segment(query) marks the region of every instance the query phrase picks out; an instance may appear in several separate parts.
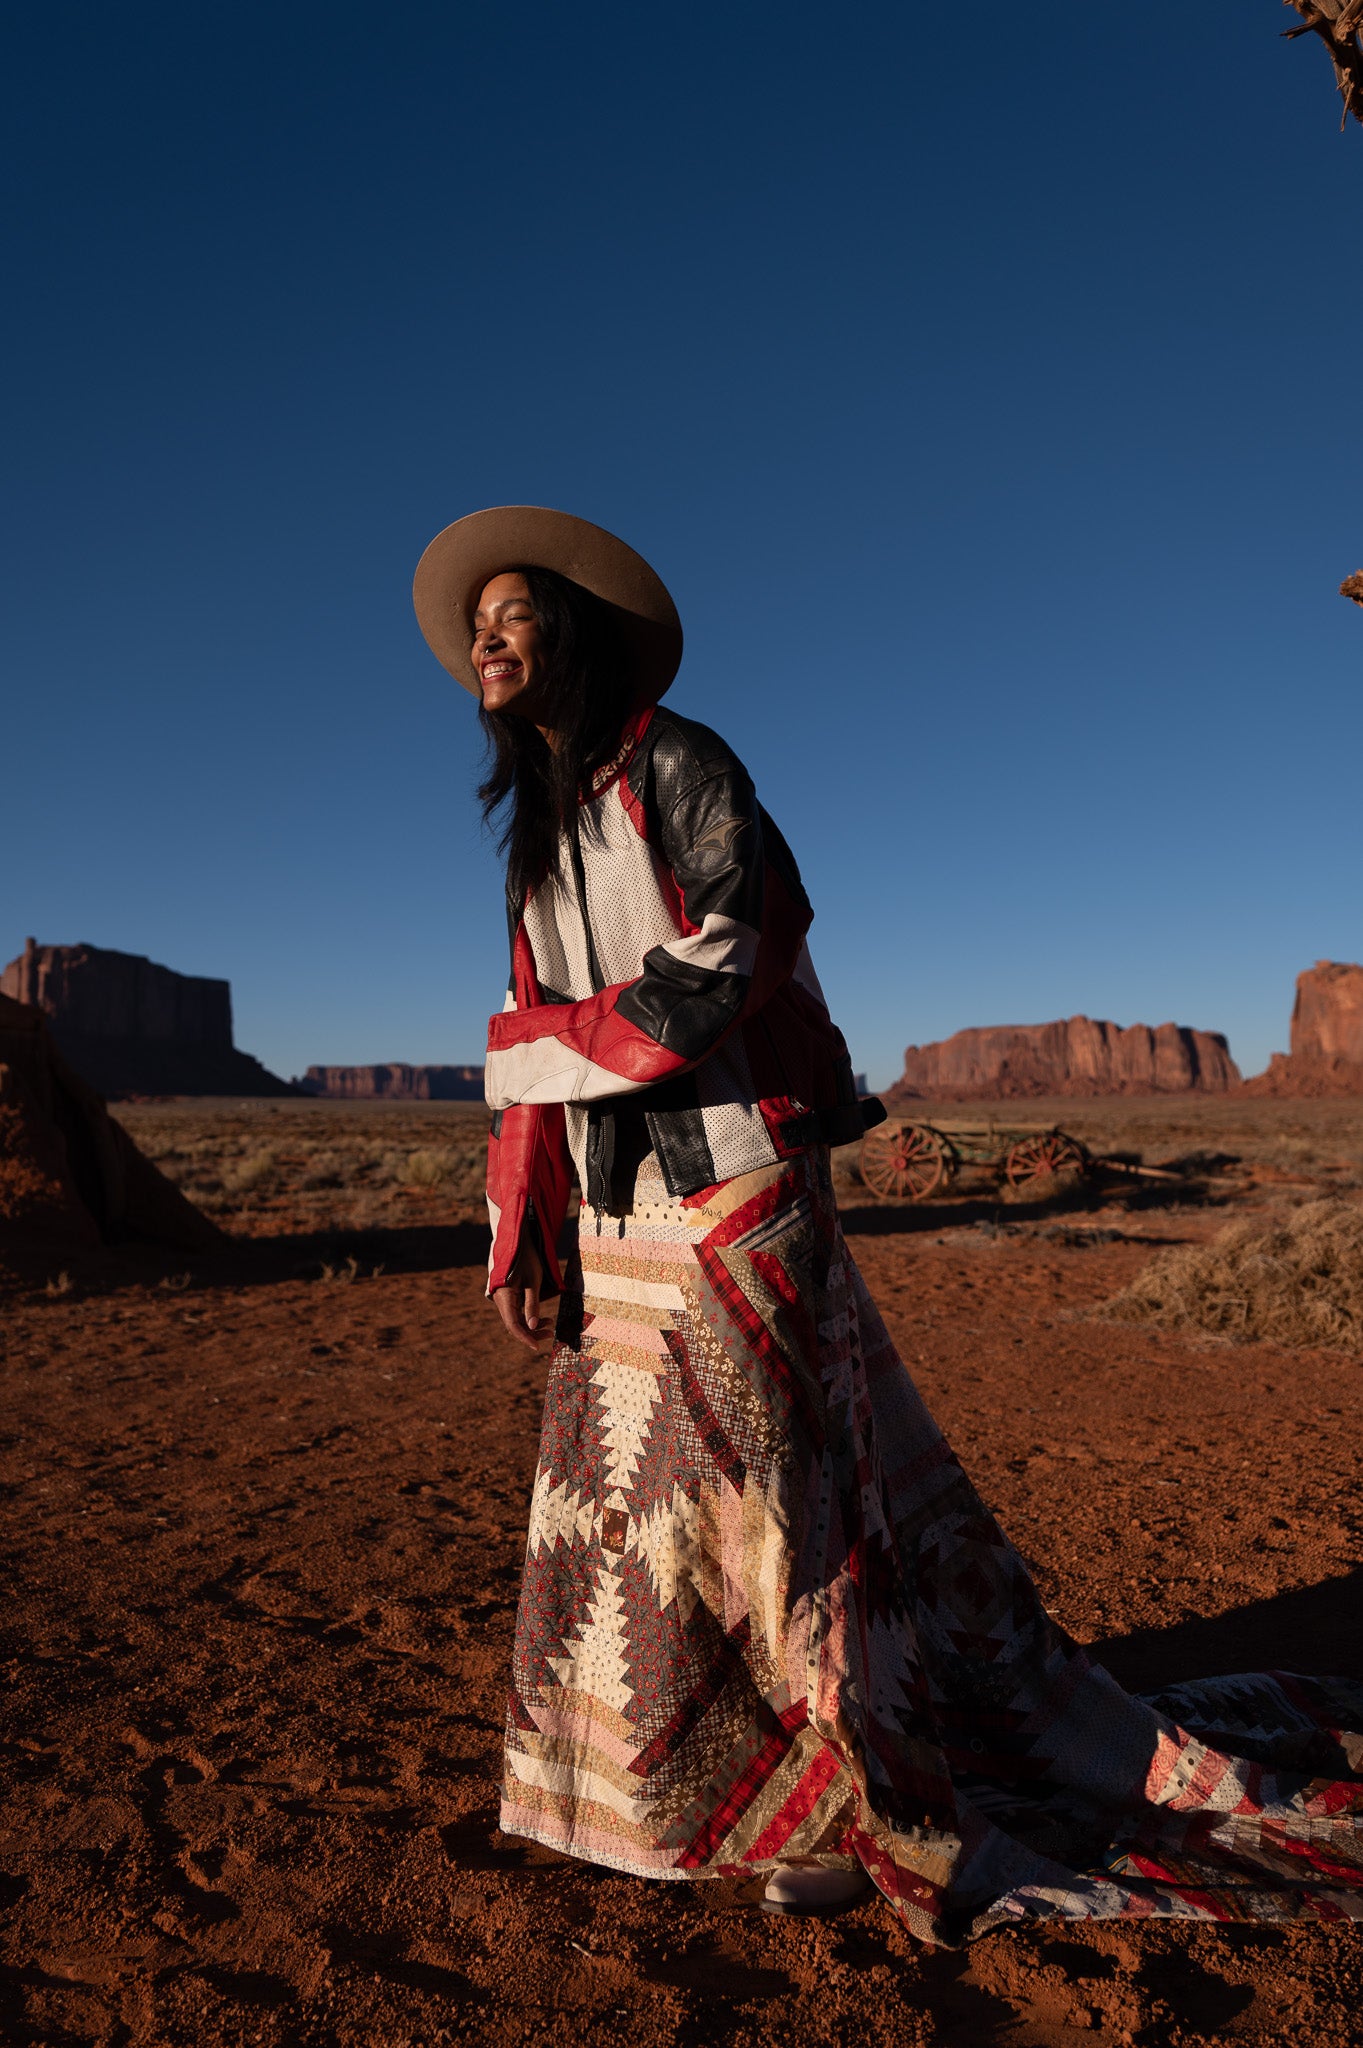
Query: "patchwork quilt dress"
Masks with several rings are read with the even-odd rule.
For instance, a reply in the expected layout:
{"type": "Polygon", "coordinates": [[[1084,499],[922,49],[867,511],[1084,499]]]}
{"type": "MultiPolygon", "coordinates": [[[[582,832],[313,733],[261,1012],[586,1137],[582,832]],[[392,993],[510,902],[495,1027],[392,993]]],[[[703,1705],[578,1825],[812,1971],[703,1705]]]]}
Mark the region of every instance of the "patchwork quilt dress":
{"type": "MultiPolygon", "coordinates": [[[[859,1862],[915,1935],[941,1943],[1028,1918],[1185,1916],[1214,1920],[1363,1918],[1363,1686],[1275,1672],[1196,1683],[1140,1699],[1127,1694],[1048,1618],[1021,1560],[984,1506],[917,1394],[847,1251],[809,1101],[744,1082],[741,1058],[679,1097],[611,1021],[667,940],[640,879],[651,873],[677,943],[704,930],[703,893],[665,887],[667,775],[639,776],[637,836],[648,861],[631,868],[610,828],[594,840],[636,925],[630,978],[603,975],[582,851],[563,865],[576,879],[514,919],[513,1029],[495,1019],[489,1061],[494,1285],[504,1279],[522,1231],[535,1231],[550,1263],[572,1163],[587,1195],[562,1289],[517,1621],[505,1751],[502,1828],[615,1869],[670,1881],[859,1862]],[[675,1115],[698,1117],[706,1148],[738,1147],[737,1167],[689,1186],[675,1115]],[[720,1085],[751,1098],[726,1125],[720,1085]],[[602,1166],[598,1104],[614,1118],[602,1166]]],[[[768,826],[734,767],[723,797],[738,842],[768,826]]],[[[625,1008],[659,1028],[661,1053],[676,1055],[655,989],[625,1008]]],[[[763,1005],[730,990],[725,1032],[763,1005]]],[[[723,744],[675,719],[695,758],[723,744]]],[[[714,1048],[673,1061],[672,1073],[694,1075],[714,1048]]],[[[742,955],[750,972],[762,949],[759,925],[742,955]]],[[[687,1001],[698,1001],[698,977],[679,976],[687,1001]]]]}

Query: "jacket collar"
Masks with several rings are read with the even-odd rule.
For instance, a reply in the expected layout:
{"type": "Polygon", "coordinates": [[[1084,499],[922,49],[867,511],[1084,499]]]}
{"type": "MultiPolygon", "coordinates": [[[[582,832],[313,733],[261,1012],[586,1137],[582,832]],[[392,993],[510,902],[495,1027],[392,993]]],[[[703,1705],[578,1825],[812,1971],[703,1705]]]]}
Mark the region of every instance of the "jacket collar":
{"type": "Polygon", "coordinates": [[[655,704],[649,703],[638,707],[630,715],[624,727],[620,746],[612,757],[593,772],[589,786],[582,791],[578,802],[583,804],[595,801],[624,774],[657,709],[655,704]]]}

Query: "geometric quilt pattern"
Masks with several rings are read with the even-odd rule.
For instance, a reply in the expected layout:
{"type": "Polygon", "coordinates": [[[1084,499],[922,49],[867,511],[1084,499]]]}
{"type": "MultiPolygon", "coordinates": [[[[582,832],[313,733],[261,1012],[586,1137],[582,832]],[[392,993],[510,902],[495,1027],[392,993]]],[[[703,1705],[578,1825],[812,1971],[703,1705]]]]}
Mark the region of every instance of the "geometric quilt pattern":
{"type": "Polygon", "coordinates": [[[560,1300],[517,1620],[505,1755],[501,1828],[627,1873],[685,1881],[797,1863],[864,1867],[915,1935],[945,1944],[1023,1918],[1188,1916],[1211,1919],[1363,1918],[1363,1734],[1363,1687],[1278,1673],[1204,1682],[1143,1699],[1128,1694],[1048,1617],[1021,1559],[979,1499],[918,1395],[855,1268],[838,1225],[826,1154],[816,1150],[683,1199],[668,1195],[652,1157],[642,1162],[629,1217],[580,1212],[579,1251],[560,1300]]]}

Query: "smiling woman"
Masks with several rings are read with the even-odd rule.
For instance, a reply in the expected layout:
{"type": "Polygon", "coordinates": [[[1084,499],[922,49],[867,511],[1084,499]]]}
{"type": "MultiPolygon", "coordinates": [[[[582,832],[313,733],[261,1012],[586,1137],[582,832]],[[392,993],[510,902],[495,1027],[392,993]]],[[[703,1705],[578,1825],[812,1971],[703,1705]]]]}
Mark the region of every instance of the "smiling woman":
{"type": "Polygon", "coordinates": [[[605,605],[555,572],[531,565],[498,574],[484,586],[474,611],[470,656],[481,689],[480,715],[493,749],[493,764],[479,792],[488,819],[512,797],[501,844],[508,859],[508,889],[519,898],[556,865],[558,837],[575,813],[580,789],[616,748],[630,705],[629,682],[614,623],[605,605]]]}
{"type": "Polygon", "coordinates": [[[536,572],[519,570],[490,579],[475,613],[472,655],[481,681],[483,710],[491,714],[513,706],[520,717],[529,717],[548,741],[552,730],[546,724],[552,700],[545,640],[534,606],[528,576],[536,572]]]}
{"type": "Polygon", "coordinates": [[[681,631],[665,588],[631,548],[589,523],[535,508],[504,508],[456,521],[423,556],[414,594],[429,643],[479,703],[494,755],[481,795],[490,814],[506,799],[511,988],[488,1033],[490,1293],[511,1337],[535,1350],[551,1342],[541,1300],[560,1296],[509,1689],[502,1828],[638,1876],[682,1880],[755,1873],[768,1910],[833,1912],[875,1885],[916,1934],[940,1942],[1027,1917],[1363,1917],[1360,1755],[1363,1688],[1262,1674],[1134,1699],[1058,1628],[915,1391],[846,1247],[832,1194],[828,1152],[883,1114],[857,1099],[844,1040],[827,1011],[805,938],[813,916],[792,853],[723,739],[659,704],[680,662],[681,631]],[[560,1272],[558,1249],[573,1179],[583,1191],[575,1252],[560,1272]]]}

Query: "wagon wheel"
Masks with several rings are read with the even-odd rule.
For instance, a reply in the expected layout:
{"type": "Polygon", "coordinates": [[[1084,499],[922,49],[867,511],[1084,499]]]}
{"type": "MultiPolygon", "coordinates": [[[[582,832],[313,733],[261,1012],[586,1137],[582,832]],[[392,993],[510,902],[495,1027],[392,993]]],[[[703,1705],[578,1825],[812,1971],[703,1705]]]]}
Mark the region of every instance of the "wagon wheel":
{"type": "Polygon", "coordinates": [[[863,1180],[879,1200],[904,1199],[923,1201],[950,1176],[955,1164],[941,1135],[930,1127],[909,1124],[903,1126],[883,1125],[867,1133],[861,1144],[859,1162],[863,1180]]]}
{"type": "Polygon", "coordinates": [[[1005,1172],[1008,1182],[1015,1188],[1034,1180],[1066,1170],[1086,1171],[1088,1162],[1087,1154],[1079,1142],[1059,1130],[1026,1136],[1014,1143],[1006,1155],[1005,1172]]]}

